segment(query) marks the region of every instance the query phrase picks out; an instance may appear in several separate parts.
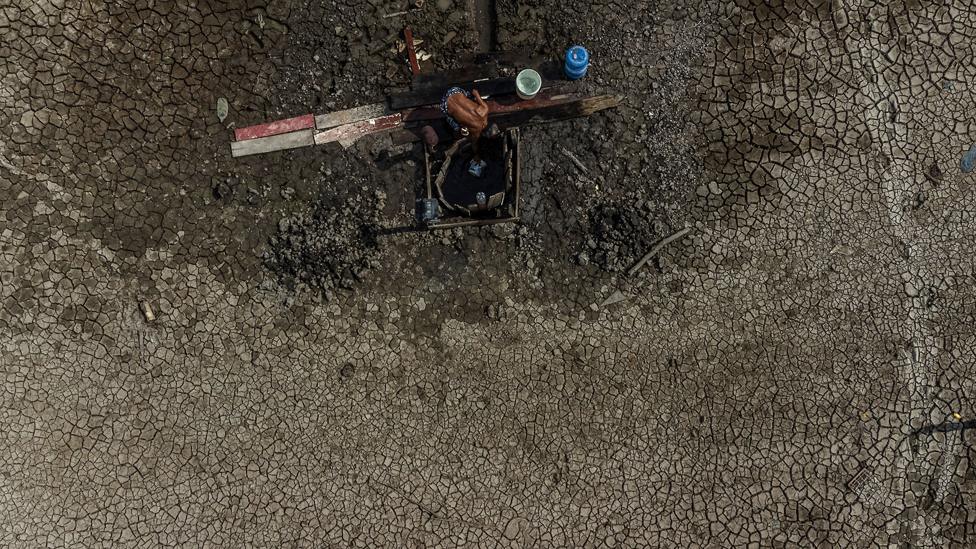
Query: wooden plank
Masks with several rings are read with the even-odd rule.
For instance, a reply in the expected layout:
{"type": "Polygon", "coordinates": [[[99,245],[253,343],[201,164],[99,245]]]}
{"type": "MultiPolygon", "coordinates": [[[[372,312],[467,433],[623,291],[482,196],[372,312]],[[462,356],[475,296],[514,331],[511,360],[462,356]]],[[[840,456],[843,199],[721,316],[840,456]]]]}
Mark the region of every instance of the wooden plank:
{"type": "Polygon", "coordinates": [[[315,117],[315,128],[319,130],[324,130],[343,125],[362,121],[383,116],[388,113],[385,103],[376,103],[340,111],[319,115],[315,117]]]}
{"type": "Polygon", "coordinates": [[[490,79],[499,77],[499,72],[497,66],[493,64],[483,64],[467,65],[461,68],[432,74],[420,74],[413,79],[411,87],[413,91],[425,91],[438,90],[443,91],[458,82],[469,82],[490,79]]]}
{"type": "Polygon", "coordinates": [[[497,51],[466,53],[461,55],[460,58],[463,63],[483,64],[494,63],[501,65],[513,67],[526,67],[535,66],[545,61],[543,56],[529,52],[525,50],[519,51],[497,51]]]}
{"type": "MultiPolygon", "coordinates": [[[[594,96],[588,97],[577,94],[557,93],[543,93],[532,100],[524,101],[514,98],[506,98],[502,100],[489,100],[489,120],[497,124],[503,130],[539,123],[550,122],[586,116],[620,105],[620,98],[615,96],[594,96]]],[[[454,139],[454,135],[443,120],[443,116],[438,108],[419,108],[405,113],[405,122],[411,126],[393,135],[393,143],[399,145],[420,140],[418,125],[427,124],[434,128],[442,142],[454,139]]]]}
{"type": "MultiPolygon", "coordinates": [[[[489,105],[489,115],[505,113],[550,106],[563,102],[568,102],[578,99],[583,96],[564,93],[559,90],[547,90],[539,94],[536,98],[526,101],[516,97],[497,99],[489,99],[485,102],[489,105]]],[[[420,107],[404,111],[404,120],[406,124],[417,123],[433,120],[443,119],[444,116],[438,105],[429,107],[420,107]]]]}
{"type": "Polygon", "coordinates": [[[235,141],[241,141],[277,135],[315,127],[315,120],[312,114],[305,115],[237,129],[235,131],[235,141]]]}
{"type": "MultiPolygon", "coordinates": [[[[439,104],[444,94],[450,86],[446,86],[441,88],[417,90],[391,94],[387,99],[391,110],[400,110],[408,108],[439,104]]],[[[514,78],[499,78],[480,80],[452,84],[467,90],[477,89],[482,96],[492,96],[508,94],[514,94],[516,90],[514,78]]]]}
{"type": "Polygon", "coordinates": [[[515,143],[515,172],[514,176],[515,180],[515,192],[514,213],[514,217],[518,218],[520,214],[521,188],[521,176],[522,154],[520,134],[520,130],[515,127],[512,131],[515,143]]]}
{"type": "Polygon", "coordinates": [[[381,133],[402,127],[403,123],[403,116],[401,112],[390,115],[340,126],[323,131],[314,134],[314,144],[319,145],[331,142],[343,142],[345,146],[364,136],[381,133]]]}
{"type": "Polygon", "coordinates": [[[231,143],[231,151],[233,157],[238,157],[296,148],[311,146],[315,144],[315,129],[308,129],[284,134],[235,142],[231,143]]]}
{"type": "Polygon", "coordinates": [[[409,62],[413,76],[416,76],[420,74],[420,68],[417,60],[416,51],[414,43],[412,31],[409,26],[404,29],[404,35],[409,62]]]}
{"type": "Polygon", "coordinates": [[[562,100],[530,109],[512,109],[492,114],[492,119],[497,123],[500,129],[505,129],[558,121],[589,116],[600,111],[617,107],[622,100],[616,96],[594,96],[596,97],[574,98],[567,100],[562,100]]]}

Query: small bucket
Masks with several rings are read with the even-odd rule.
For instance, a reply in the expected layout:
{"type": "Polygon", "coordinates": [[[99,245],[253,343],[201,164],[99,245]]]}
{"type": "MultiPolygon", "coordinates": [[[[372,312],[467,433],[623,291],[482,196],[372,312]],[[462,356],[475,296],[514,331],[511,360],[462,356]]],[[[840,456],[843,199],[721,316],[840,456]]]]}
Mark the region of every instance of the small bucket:
{"type": "Polygon", "coordinates": [[[538,72],[532,69],[524,69],[516,76],[516,83],[517,93],[520,98],[524,100],[529,100],[534,98],[542,88],[542,77],[538,72]]]}

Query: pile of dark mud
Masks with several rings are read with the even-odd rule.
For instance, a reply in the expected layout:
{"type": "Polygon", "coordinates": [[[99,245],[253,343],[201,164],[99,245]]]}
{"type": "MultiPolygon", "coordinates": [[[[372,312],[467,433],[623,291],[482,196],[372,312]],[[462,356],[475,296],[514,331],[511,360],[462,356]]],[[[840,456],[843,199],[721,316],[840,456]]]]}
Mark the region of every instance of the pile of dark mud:
{"type": "Polygon", "coordinates": [[[357,195],[338,200],[319,198],[309,211],[280,221],[277,234],[270,238],[269,248],[264,257],[265,264],[285,287],[294,290],[301,284],[321,291],[327,296],[338,290],[350,290],[378,265],[380,220],[385,195],[381,191],[369,196],[357,195]]]}
{"type": "Polygon", "coordinates": [[[613,272],[627,271],[660,238],[664,228],[661,222],[653,220],[653,206],[648,203],[614,203],[606,203],[597,205],[588,212],[589,232],[585,244],[585,249],[576,256],[577,262],[582,265],[593,264],[606,271],[613,272]]]}

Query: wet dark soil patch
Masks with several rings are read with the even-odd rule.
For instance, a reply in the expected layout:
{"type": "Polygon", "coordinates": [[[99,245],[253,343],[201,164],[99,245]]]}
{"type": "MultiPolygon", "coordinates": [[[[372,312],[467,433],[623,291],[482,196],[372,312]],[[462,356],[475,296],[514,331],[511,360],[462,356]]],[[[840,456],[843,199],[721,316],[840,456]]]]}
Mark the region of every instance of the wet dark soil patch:
{"type": "Polygon", "coordinates": [[[270,239],[270,250],[265,255],[265,264],[287,288],[294,289],[300,283],[321,291],[327,296],[336,290],[351,289],[364,278],[369,270],[378,266],[380,215],[385,197],[381,192],[370,197],[355,196],[339,201],[319,199],[309,212],[279,221],[278,233],[270,239]]]}
{"type": "Polygon", "coordinates": [[[614,272],[625,271],[645,253],[660,236],[656,226],[661,224],[652,222],[650,213],[643,204],[626,203],[622,204],[599,204],[589,211],[590,229],[586,242],[586,250],[576,256],[582,265],[590,262],[607,271],[614,272]]]}

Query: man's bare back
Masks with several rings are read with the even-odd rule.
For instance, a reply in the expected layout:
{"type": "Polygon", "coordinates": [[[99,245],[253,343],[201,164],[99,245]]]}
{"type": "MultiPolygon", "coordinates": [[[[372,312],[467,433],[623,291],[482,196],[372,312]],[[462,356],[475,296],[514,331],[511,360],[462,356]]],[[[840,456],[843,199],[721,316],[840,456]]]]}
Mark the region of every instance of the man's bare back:
{"type": "Polygon", "coordinates": [[[469,99],[464,93],[458,93],[450,95],[447,100],[447,113],[462,127],[462,134],[466,129],[469,138],[476,149],[481,133],[487,128],[489,107],[481,97],[477,90],[472,90],[473,99],[469,99]]]}
{"type": "Polygon", "coordinates": [[[442,111],[446,117],[448,123],[455,131],[468,138],[472,146],[473,158],[469,167],[469,172],[477,177],[481,176],[486,164],[480,157],[479,142],[482,134],[488,126],[488,120],[489,108],[478,91],[474,90],[470,93],[458,87],[452,87],[446,93],[441,104],[442,111]]]}

